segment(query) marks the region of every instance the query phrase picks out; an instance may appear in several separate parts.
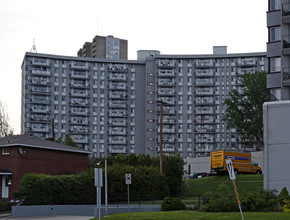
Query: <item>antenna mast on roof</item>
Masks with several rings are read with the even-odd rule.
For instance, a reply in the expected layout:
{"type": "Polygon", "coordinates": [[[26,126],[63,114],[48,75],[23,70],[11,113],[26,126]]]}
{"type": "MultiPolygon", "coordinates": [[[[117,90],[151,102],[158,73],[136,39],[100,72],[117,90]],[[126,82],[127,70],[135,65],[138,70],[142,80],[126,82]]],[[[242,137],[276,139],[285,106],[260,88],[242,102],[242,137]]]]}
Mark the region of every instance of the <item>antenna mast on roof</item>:
{"type": "Polygon", "coordinates": [[[35,39],[33,39],[33,45],[30,51],[30,52],[34,52],[37,53],[37,50],[35,44],[35,39]]]}

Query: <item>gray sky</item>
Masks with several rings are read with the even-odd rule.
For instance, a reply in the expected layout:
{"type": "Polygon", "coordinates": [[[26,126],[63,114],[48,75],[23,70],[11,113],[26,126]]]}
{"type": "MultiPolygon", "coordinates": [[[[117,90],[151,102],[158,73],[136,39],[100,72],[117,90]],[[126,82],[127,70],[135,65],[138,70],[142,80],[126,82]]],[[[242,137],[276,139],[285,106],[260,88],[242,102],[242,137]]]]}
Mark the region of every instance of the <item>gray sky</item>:
{"type": "Polygon", "coordinates": [[[111,35],[115,37],[128,40],[128,47],[129,59],[136,59],[136,51],[153,49],[165,54],[211,54],[213,46],[228,45],[228,53],[261,52],[266,52],[267,33],[266,22],[267,0],[159,0],[41,0],[0,0],[0,101],[5,107],[10,119],[11,124],[16,134],[20,132],[21,100],[21,65],[25,52],[30,51],[33,45],[34,38],[38,53],[76,56],[78,50],[87,41],[91,41],[96,34],[104,36],[111,35]]]}

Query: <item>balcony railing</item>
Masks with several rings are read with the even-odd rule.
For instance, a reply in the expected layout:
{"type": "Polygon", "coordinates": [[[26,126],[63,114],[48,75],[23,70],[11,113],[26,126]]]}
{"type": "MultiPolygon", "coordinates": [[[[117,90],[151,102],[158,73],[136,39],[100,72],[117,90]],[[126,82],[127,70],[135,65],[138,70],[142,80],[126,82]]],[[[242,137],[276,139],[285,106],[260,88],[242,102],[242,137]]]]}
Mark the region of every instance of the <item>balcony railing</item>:
{"type": "Polygon", "coordinates": [[[42,75],[49,76],[50,75],[50,71],[38,69],[34,69],[30,71],[32,72],[31,73],[35,75],[42,75]]]}
{"type": "Polygon", "coordinates": [[[282,6],[282,16],[289,16],[290,14],[290,3],[284,3],[282,6]]]}

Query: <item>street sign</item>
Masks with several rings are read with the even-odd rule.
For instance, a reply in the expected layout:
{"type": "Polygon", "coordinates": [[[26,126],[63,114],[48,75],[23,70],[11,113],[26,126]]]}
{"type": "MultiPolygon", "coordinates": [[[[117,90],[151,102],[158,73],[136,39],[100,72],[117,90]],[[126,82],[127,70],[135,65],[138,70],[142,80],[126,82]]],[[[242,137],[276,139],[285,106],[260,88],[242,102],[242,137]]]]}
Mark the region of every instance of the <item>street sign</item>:
{"type": "Polygon", "coordinates": [[[102,169],[100,168],[96,168],[94,169],[95,173],[95,186],[98,187],[102,187],[103,185],[102,173],[102,169]]]}
{"type": "Polygon", "coordinates": [[[131,184],[131,174],[125,174],[125,180],[126,184],[131,184]]]}
{"type": "Polygon", "coordinates": [[[226,158],[226,162],[228,170],[229,176],[231,180],[235,180],[236,179],[233,166],[232,161],[233,160],[227,159],[226,158]]]}

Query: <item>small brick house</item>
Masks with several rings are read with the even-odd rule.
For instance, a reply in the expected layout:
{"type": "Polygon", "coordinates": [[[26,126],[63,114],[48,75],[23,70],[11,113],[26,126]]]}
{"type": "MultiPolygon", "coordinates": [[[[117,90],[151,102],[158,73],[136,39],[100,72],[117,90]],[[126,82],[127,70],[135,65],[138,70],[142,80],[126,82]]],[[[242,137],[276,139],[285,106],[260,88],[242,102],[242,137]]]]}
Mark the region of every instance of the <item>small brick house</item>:
{"type": "Polygon", "coordinates": [[[25,174],[30,173],[37,173],[54,175],[65,174],[72,174],[88,170],[89,158],[90,152],[81,149],[42,139],[29,135],[17,135],[0,138],[0,200],[8,200],[12,199],[12,192],[17,191],[20,181],[25,174]]]}

